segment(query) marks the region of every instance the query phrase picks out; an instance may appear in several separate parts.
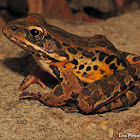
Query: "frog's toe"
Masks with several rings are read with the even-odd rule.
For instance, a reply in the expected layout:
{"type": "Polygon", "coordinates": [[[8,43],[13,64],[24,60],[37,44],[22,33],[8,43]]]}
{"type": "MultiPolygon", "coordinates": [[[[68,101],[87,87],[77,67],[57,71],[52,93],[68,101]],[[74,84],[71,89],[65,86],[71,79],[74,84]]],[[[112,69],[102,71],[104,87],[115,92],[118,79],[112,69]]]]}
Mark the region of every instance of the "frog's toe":
{"type": "Polygon", "coordinates": [[[41,95],[40,92],[36,93],[28,92],[22,92],[19,96],[20,98],[25,96],[29,96],[34,97],[38,99],[42,96],[41,95]]]}
{"type": "Polygon", "coordinates": [[[39,79],[37,79],[36,83],[38,83],[42,88],[46,89],[46,85],[39,79]]]}
{"type": "Polygon", "coordinates": [[[25,96],[30,95],[29,92],[22,92],[19,96],[20,98],[25,96]]]}
{"type": "Polygon", "coordinates": [[[79,112],[79,109],[78,108],[74,103],[70,102],[71,103],[67,103],[67,105],[61,106],[60,107],[62,110],[68,113],[72,113],[79,112]]]}
{"type": "Polygon", "coordinates": [[[39,98],[37,94],[38,93],[26,92],[22,92],[19,96],[20,98],[25,96],[29,96],[37,98],[39,98]]]}
{"type": "Polygon", "coordinates": [[[28,75],[23,81],[20,86],[19,88],[21,91],[28,87],[30,85],[34,83],[38,83],[42,88],[46,89],[46,86],[40,79],[33,75],[28,75]]]}
{"type": "Polygon", "coordinates": [[[28,87],[30,85],[36,82],[36,77],[32,75],[28,75],[23,81],[20,86],[19,88],[21,91],[28,87]]]}

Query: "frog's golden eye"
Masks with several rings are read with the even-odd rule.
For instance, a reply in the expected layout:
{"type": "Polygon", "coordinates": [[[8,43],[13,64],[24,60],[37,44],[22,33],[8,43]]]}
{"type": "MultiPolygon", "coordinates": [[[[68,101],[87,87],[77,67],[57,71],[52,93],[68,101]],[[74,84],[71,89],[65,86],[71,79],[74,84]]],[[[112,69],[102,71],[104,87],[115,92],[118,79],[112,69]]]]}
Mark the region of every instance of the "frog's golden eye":
{"type": "Polygon", "coordinates": [[[44,31],[41,27],[37,26],[30,26],[28,29],[27,35],[29,39],[36,42],[42,40],[44,37],[44,31]]]}
{"type": "Polygon", "coordinates": [[[35,29],[33,29],[29,32],[34,36],[39,35],[39,31],[35,29]]]}

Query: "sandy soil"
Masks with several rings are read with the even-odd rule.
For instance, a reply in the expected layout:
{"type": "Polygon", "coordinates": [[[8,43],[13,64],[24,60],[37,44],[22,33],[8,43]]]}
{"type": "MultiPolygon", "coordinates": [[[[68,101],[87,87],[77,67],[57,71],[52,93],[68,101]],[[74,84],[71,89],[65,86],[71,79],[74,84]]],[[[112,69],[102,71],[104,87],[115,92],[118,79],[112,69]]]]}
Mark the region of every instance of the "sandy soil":
{"type": "MultiPolygon", "coordinates": [[[[103,140],[122,139],[123,136],[132,139],[139,139],[137,138],[131,138],[128,134],[132,135],[136,135],[140,137],[140,101],[134,106],[125,111],[122,111],[118,113],[110,112],[102,114],[88,115],[83,115],[79,113],[66,113],[59,108],[51,107],[46,106],[36,100],[19,100],[18,96],[21,92],[17,89],[24,78],[32,69],[35,65],[33,58],[26,52],[14,44],[9,41],[0,33],[0,54],[6,55],[5,59],[0,59],[0,127],[0,139],[3,140],[80,140],[103,140]]],[[[92,36],[95,34],[101,34],[106,35],[109,40],[119,49],[125,51],[140,54],[140,11],[136,11],[119,17],[109,19],[106,21],[102,21],[95,23],[67,23],[69,22],[53,19],[47,19],[48,23],[58,26],[74,34],[85,36],[92,36]]],[[[39,85],[34,84],[25,90],[28,91],[41,91],[42,89],[39,85]]],[[[47,92],[49,92],[54,84],[48,84],[47,92]]]]}

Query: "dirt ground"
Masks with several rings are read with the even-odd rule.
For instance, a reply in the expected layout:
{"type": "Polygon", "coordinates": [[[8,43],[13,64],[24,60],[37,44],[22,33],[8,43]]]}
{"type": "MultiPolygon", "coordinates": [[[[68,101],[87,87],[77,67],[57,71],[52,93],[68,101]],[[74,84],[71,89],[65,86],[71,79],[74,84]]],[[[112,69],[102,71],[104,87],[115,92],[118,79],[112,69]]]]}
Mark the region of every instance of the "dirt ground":
{"type": "MultiPolygon", "coordinates": [[[[66,113],[59,108],[45,106],[45,105],[36,100],[27,100],[29,99],[19,100],[18,96],[22,92],[18,89],[20,84],[26,75],[29,74],[32,69],[35,65],[33,58],[26,52],[14,44],[9,41],[0,33],[0,56],[1,54],[5,55],[5,58],[0,60],[0,127],[0,139],[3,140],[88,140],[109,140],[116,139],[114,140],[136,139],[140,139],[140,101],[135,105],[127,110],[118,113],[110,112],[102,114],[89,115],[85,115],[78,113],[66,113]]],[[[102,21],[95,23],[71,23],[55,19],[48,19],[47,22],[51,24],[55,25],[65,30],[77,35],[86,36],[92,36],[95,34],[102,34],[106,36],[119,50],[130,52],[140,55],[140,10],[135,12],[126,14],[120,17],[116,17],[109,19],[106,21],[102,21]]],[[[33,84],[28,88],[24,91],[42,91],[42,88],[38,84],[33,84]]],[[[48,84],[47,88],[48,93],[52,88],[53,84],[48,84]]]]}

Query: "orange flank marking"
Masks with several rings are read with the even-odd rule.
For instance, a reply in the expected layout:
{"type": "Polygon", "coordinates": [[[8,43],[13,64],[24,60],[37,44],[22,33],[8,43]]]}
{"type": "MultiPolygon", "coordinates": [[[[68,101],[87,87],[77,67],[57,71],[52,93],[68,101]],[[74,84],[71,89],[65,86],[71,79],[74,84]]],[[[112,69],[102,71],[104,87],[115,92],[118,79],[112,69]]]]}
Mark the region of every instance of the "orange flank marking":
{"type": "Polygon", "coordinates": [[[66,65],[66,64],[70,62],[68,61],[61,61],[63,62],[57,62],[49,64],[52,65],[59,67],[62,67],[66,65]]]}
{"type": "Polygon", "coordinates": [[[129,62],[129,63],[133,65],[133,64],[140,63],[140,60],[138,60],[139,56],[134,54],[129,54],[126,58],[129,62]],[[133,57],[134,58],[138,59],[135,61],[133,61],[133,57]]]}
{"type": "Polygon", "coordinates": [[[109,66],[103,65],[105,64],[100,64],[99,66],[98,64],[98,69],[96,70],[89,71],[88,75],[87,76],[83,76],[82,78],[84,82],[89,83],[91,83],[102,78],[104,75],[108,75],[113,74],[113,70],[110,69],[109,66]],[[101,70],[105,72],[103,73],[101,73],[101,70]],[[84,78],[86,79],[83,79],[84,78]]]}
{"type": "Polygon", "coordinates": [[[127,59],[129,62],[129,63],[133,65],[133,64],[140,63],[140,59],[139,61],[135,61],[135,63],[131,58],[127,58],[127,59]]]}
{"type": "Polygon", "coordinates": [[[4,55],[0,55],[0,59],[3,59],[7,56],[4,55]]]}
{"type": "MultiPolygon", "coordinates": [[[[78,76],[81,81],[87,83],[91,83],[102,78],[105,75],[112,75],[113,73],[113,69],[110,69],[109,65],[107,65],[104,63],[98,63],[98,68],[99,69],[95,70],[92,68],[94,65],[91,66],[91,70],[87,71],[86,70],[86,66],[84,69],[80,70],[78,68],[74,69],[75,65],[73,64],[69,61],[65,61],[61,62],[51,63],[51,64],[56,66],[58,67],[62,67],[64,66],[70,70],[76,75],[78,76]]],[[[125,68],[121,66],[120,66],[116,66],[118,67],[117,70],[120,70],[125,68]]],[[[111,63],[116,63],[116,61],[115,59],[114,62],[111,63]]]]}
{"type": "Polygon", "coordinates": [[[75,71],[74,66],[76,66],[71,63],[68,63],[64,66],[66,66],[66,68],[70,69],[73,73],[77,75],[81,81],[87,83],[91,83],[97,80],[102,78],[104,75],[108,75],[113,74],[113,70],[110,70],[109,66],[107,66],[103,64],[98,65],[98,69],[97,70],[93,70],[89,71],[81,70],[80,73],[77,73],[78,70],[76,70],[75,71]],[[100,70],[101,68],[103,72],[104,70],[104,72],[102,75],[100,70]],[[84,71],[85,72],[88,74],[83,76],[84,71]]]}

